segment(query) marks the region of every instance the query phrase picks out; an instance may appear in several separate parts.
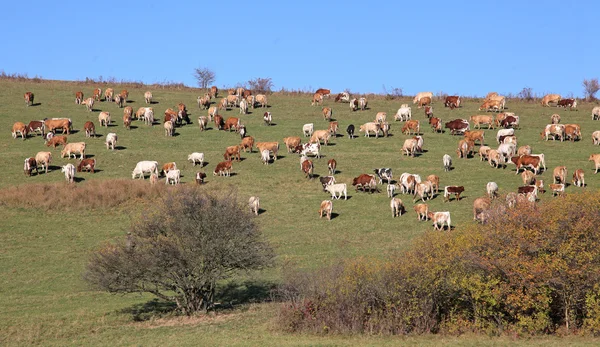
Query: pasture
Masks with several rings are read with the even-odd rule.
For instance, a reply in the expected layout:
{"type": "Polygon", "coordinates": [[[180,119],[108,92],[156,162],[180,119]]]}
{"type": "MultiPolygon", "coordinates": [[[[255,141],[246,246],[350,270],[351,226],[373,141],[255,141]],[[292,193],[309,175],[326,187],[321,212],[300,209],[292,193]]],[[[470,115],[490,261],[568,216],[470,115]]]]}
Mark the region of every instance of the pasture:
{"type": "MultiPolygon", "coordinates": [[[[393,219],[384,186],[379,186],[381,193],[354,192],[352,178],[380,167],[391,167],[396,180],[404,172],[440,176],[440,186],[461,185],[466,188],[461,201],[443,202],[442,191],[428,203],[431,211],[450,211],[454,229],[472,222],[473,199],[484,195],[487,182],[496,181],[502,195],[516,190],[523,184],[513,165],[497,170],[477,157],[459,159],[456,154],[457,143],[463,137],[432,133],[423,111],[412,104],[412,98],[390,100],[380,97],[369,101],[367,110],[352,112],[346,103],[334,103],[334,97],[325,100],[323,106],[333,107],[333,119],[340,123],[339,136],[321,148],[322,159],[312,158],[317,176],[327,175],[327,160],[333,158],[338,162],[336,182],[348,184],[349,200],[333,200],[333,220],[318,219],[319,203],[331,196],[322,190],[317,178],[308,181],[300,170],[299,155],[286,152],[283,137],[302,136],[302,124],[313,123],[315,130],[328,128],[319,106],[311,106],[311,96],[268,95],[268,108],[250,109],[251,114],[241,116],[237,108],[219,112],[224,118],[239,117],[255,141],[279,141],[279,160],[264,166],[257,151],[242,154],[242,162],[233,162],[233,175],[229,177],[212,176],[216,163],[223,161],[224,148],[241,143],[239,133],[217,130],[212,122],[204,133],[198,129],[197,117],[208,113],[196,106],[196,97],[205,93],[199,90],[153,90],[155,117],[162,122],[164,110],[185,102],[193,124],[176,128],[174,137],[165,137],[162,125],[147,126],[140,121],[133,121],[131,130],[125,130],[122,121],[123,110],[113,103],[96,102],[91,113],[73,101],[79,89],[88,97],[96,86],[61,82],[29,83],[2,80],[0,84],[0,147],[0,161],[3,172],[0,189],[23,185],[22,199],[27,200],[29,183],[53,183],[67,185],[59,166],[78,161],[60,157],[60,149],[47,149],[41,136],[30,136],[27,140],[13,139],[9,133],[13,123],[56,117],[71,118],[76,132],[68,136],[69,142],[87,142],[86,155],[97,160],[97,173],[76,173],[76,188],[97,180],[109,185],[113,179],[131,179],[131,172],[138,161],[176,162],[182,173],[182,184],[194,184],[195,171],[207,172],[205,189],[235,189],[243,202],[253,195],[260,196],[261,213],[257,218],[265,236],[276,249],[278,266],[265,272],[223,284],[223,300],[246,304],[210,317],[136,322],[132,317],[141,317],[140,312],[161,308],[148,296],[117,296],[91,291],[81,278],[89,253],[101,244],[124,236],[131,217],[148,207],[136,201],[114,208],[80,209],[72,211],[47,210],[19,205],[3,205],[0,210],[0,252],[2,284],[0,288],[0,344],[193,345],[296,345],[300,344],[377,345],[398,343],[394,338],[366,338],[290,336],[279,331],[271,319],[277,314],[277,304],[250,304],[256,300],[266,299],[268,289],[280,280],[280,267],[289,265],[309,269],[333,264],[341,259],[360,256],[381,257],[406,249],[414,238],[433,230],[431,222],[419,222],[413,211],[412,196],[397,194],[406,207],[406,214],[393,219]],[[413,119],[420,120],[425,152],[413,158],[401,155],[400,150],[407,136],[400,133],[402,122],[394,122],[393,116],[403,102],[412,105],[413,119]],[[39,151],[52,151],[53,159],[50,173],[24,177],[23,160],[39,151]],[[386,112],[392,135],[387,138],[367,138],[357,131],[360,124],[372,121],[380,110],[386,112]],[[201,169],[185,160],[191,152],[204,152],[207,165],[201,169]],[[104,139],[108,132],[116,132],[119,138],[115,152],[106,149],[104,139]],[[113,123],[107,128],[100,127],[98,116],[101,110],[111,112],[113,123]],[[97,138],[86,138],[82,127],[87,120],[96,124],[97,138]],[[442,157],[446,153],[452,157],[454,170],[443,172],[442,157]],[[35,94],[35,105],[26,107],[22,96],[28,90],[35,94]],[[268,110],[273,116],[272,126],[264,126],[262,114],[268,110]],[[350,123],[356,126],[355,138],[350,140],[344,131],[350,123]],[[243,292],[241,301],[231,295],[243,292]]],[[[587,161],[590,154],[600,152],[600,147],[592,145],[591,132],[600,129],[600,123],[591,119],[592,104],[580,103],[576,112],[538,104],[507,100],[507,110],[520,116],[521,129],[516,131],[519,146],[529,144],[535,153],[544,153],[548,171],[541,174],[548,190],[553,168],[560,165],[567,166],[569,183],[574,169],[584,168],[587,187],[567,186],[566,193],[600,188],[599,178],[593,174],[593,163],[587,161]],[[575,142],[543,141],[539,135],[554,113],[560,114],[562,123],[581,124],[583,139],[575,142]]],[[[443,101],[435,100],[433,114],[445,121],[486,113],[477,111],[481,100],[465,100],[459,109],[443,108],[443,101]]],[[[469,340],[423,337],[402,340],[413,345],[504,343],[473,338],[469,340]]],[[[144,88],[129,88],[129,105],[135,110],[144,105],[144,88]]],[[[496,148],[495,130],[485,130],[485,144],[496,148]]],[[[552,345],[561,343],[560,339],[542,339],[538,344],[552,345]]],[[[552,199],[551,192],[539,195],[540,203],[552,199]]]]}

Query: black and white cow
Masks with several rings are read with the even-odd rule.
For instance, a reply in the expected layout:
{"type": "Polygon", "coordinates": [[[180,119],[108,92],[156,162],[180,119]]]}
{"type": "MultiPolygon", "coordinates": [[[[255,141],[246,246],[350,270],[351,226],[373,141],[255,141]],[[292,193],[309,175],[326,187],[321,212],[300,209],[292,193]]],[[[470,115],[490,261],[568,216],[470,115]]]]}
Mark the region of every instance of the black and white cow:
{"type": "Polygon", "coordinates": [[[373,170],[378,177],[379,183],[382,184],[384,179],[385,181],[386,179],[387,183],[390,183],[393,177],[392,174],[392,169],[390,168],[378,168],[373,170]]]}

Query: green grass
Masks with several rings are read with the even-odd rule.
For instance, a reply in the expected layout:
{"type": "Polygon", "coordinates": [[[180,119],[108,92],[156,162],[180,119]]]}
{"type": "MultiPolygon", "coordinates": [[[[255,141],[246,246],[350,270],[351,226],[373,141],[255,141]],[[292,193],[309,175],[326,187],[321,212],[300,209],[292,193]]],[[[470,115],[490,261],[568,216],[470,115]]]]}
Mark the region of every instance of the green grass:
{"type": "MultiPolygon", "coordinates": [[[[74,93],[80,89],[88,97],[95,86],[55,82],[35,83],[0,81],[0,128],[6,130],[0,140],[0,165],[4,170],[0,188],[36,182],[65,182],[58,167],[74,160],[61,159],[57,148],[54,152],[54,170],[46,175],[26,177],[22,173],[23,159],[47,148],[40,137],[31,137],[25,141],[12,139],[9,132],[14,121],[28,121],[48,117],[70,117],[78,133],[69,136],[69,142],[86,141],[87,153],[97,159],[97,174],[78,173],[82,186],[90,181],[129,178],[136,162],[142,160],[175,161],[182,171],[184,184],[193,184],[194,174],[199,169],[186,162],[189,152],[205,152],[208,176],[206,188],[236,188],[241,199],[258,194],[264,212],[257,219],[265,235],[276,248],[278,265],[290,263],[302,268],[316,268],[356,256],[384,257],[407,248],[415,237],[433,230],[430,223],[416,221],[410,196],[401,196],[409,213],[392,220],[384,186],[380,194],[355,193],[351,188],[349,201],[334,201],[334,213],[339,214],[331,222],[317,218],[319,202],[330,197],[322,192],[318,180],[307,181],[300,171],[298,155],[286,153],[282,141],[285,136],[302,136],[302,124],[313,122],[317,130],[327,127],[318,107],[310,107],[310,97],[268,96],[275,126],[267,127],[262,124],[262,109],[255,109],[251,115],[239,115],[238,109],[221,112],[226,117],[240,117],[256,141],[280,141],[282,157],[270,166],[262,165],[258,152],[242,154],[243,162],[233,164],[235,175],[230,178],[213,177],[211,173],[226,147],[240,142],[238,134],[212,130],[200,132],[196,123],[197,117],[207,112],[196,108],[197,91],[153,90],[155,114],[161,117],[164,110],[181,102],[187,103],[194,124],[176,128],[176,137],[166,138],[162,126],[148,127],[134,120],[135,129],[128,131],[121,126],[122,111],[115,104],[97,103],[91,113],[74,103],[74,93]],[[86,120],[93,120],[100,135],[117,132],[122,150],[106,151],[103,137],[87,140],[81,128],[86,120]],[[114,127],[101,129],[97,119],[100,110],[112,112],[114,127]],[[23,96],[24,91],[34,91],[37,106],[25,108],[23,96]]],[[[560,338],[545,338],[530,340],[489,339],[482,337],[450,338],[433,336],[404,338],[353,337],[294,335],[283,334],[274,323],[278,304],[246,304],[230,312],[221,312],[212,317],[184,323],[176,319],[136,323],[130,310],[151,300],[150,296],[114,296],[89,290],[81,277],[89,253],[105,241],[122,238],[132,216],[144,207],[130,204],[117,209],[60,213],[4,206],[0,211],[0,279],[0,344],[83,345],[333,345],[480,345],[557,345],[566,343],[560,338]]],[[[392,167],[396,179],[403,172],[440,175],[441,185],[465,185],[466,191],[461,202],[443,203],[441,196],[428,203],[433,211],[451,211],[453,224],[457,229],[472,222],[471,206],[474,199],[484,194],[487,181],[497,181],[502,193],[516,190],[522,183],[511,165],[505,170],[493,168],[475,159],[456,159],[455,148],[460,137],[431,133],[421,110],[413,108],[413,118],[421,120],[426,153],[413,159],[401,156],[400,149],[407,136],[400,134],[401,122],[393,122],[393,116],[400,105],[411,100],[369,100],[369,111],[351,112],[346,104],[335,104],[332,97],[323,104],[334,108],[333,116],[343,131],[350,122],[357,126],[373,119],[377,111],[386,111],[392,125],[392,136],[388,138],[340,137],[321,150],[325,158],[315,160],[315,174],[327,175],[326,160],[334,157],[338,163],[337,182],[351,183],[353,177],[377,167],[392,167]],[[445,152],[452,155],[455,169],[445,174],[440,160],[445,152]]],[[[586,158],[600,150],[592,145],[590,136],[600,125],[590,119],[592,104],[582,104],[577,112],[542,107],[537,103],[519,103],[509,100],[507,107],[521,117],[521,130],[517,131],[519,145],[530,144],[535,153],[545,153],[549,172],[541,175],[548,185],[553,167],[566,164],[570,176],[575,168],[585,169],[587,189],[597,190],[600,184],[586,158]],[[541,141],[538,134],[555,111],[561,115],[563,123],[581,124],[584,139],[576,143],[541,141]]],[[[434,103],[434,115],[446,121],[478,114],[478,102],[464,102],[464,107],[451,111],[438,102],[434,103]]],[[[258,283],[272,283],[280,280],[280,266],[252,277],[258,283]]],[[[134,110],[143,105],[143,89],[129,89],[134,110]]],[[[495,147],[495,131],[486,131],[486,144],[495,147]]],[[[574,339],[567,344],[592,344],[594,340],[574,339]]],[[[541,203],[551,198],[550,194],[541,195],[541,203]]],[[[567,194],[582,189],[570,186],[567,194]]],[[[243,277],[233,281],[238,284],[248,278],[243,277]]]]}

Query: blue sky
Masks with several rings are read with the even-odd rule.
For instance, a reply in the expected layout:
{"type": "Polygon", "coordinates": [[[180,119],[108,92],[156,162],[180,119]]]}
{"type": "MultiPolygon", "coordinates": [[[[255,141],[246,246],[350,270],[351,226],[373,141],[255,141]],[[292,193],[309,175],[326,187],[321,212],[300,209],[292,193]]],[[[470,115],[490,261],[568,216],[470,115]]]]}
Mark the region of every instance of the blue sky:
{"type": "Polygon", "coordinates": [[[194,67],[208,67],[216,73],[216,86],[233,86],[257,77],[271,77],[276,88],[312,90],[322,87],[338,92],[347,89],[356,93],[383,93],[383,85],[388,89],[399,87],[408,95],[421,91],[443,92],[462,95],[483,95],[492,90],[502,93],[517,93],[524,87],[531,87],[536,95],[549,92],[580,97],[583,93],[581,84],[584,78],[600,77],[600,63],[598,17],[600,1],[455,1],[390,2],[338,1],[197,1],[147,2],[137,1],[101,2],[62,1],[52,2],[35,0],[26,3],[10,2],[4,4],[0,29],[4,33],[0,55],[0,68],[9,73],[25,73],[51,79],[76,80],[101,76],[150,83],[168,81],[197,85],[192,75],[194,67]]]}

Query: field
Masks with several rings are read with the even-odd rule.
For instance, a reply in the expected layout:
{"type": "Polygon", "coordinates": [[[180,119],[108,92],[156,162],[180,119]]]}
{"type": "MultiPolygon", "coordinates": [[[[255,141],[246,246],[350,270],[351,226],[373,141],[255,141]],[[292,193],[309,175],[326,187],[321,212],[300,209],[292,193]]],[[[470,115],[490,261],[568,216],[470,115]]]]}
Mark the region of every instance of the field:
{"type": "MultiPolygon", "coordinates": [[[[214,129],[200,133],[196,117],[207,114],[195,105],[199,90],[153,90],[155,114],[161,119],[164,110],[184,101],[194,124],[176,128],[176,137],[165,137],[162,125],[148,126],[136,120],[130,132],[121,125],[122,110],[112,103],[96,102],[93,113],[74,103],[74,93],[80,89],[89,97],[95,86],[61,82],[39,83],[0,81],[0,127],[4,132],[0,139],[0,161],[4,174],[0,189],[23,185],[22,199],[26,202],[30,183],[56,183],[60,186],[66,185],[59,167],[74,160],[60,157],[60,151],[46,148],[40,136],[14,140],[9,132],[13,123],[53,117],[70,117],[77,132],[69,136],[69,142],[86,141],[88,157],[97,158],[98,173],[76,173],[78,187],[95,180],[130,179],[133,167],[139,160],[175,161],[183,173],[182,184],[194,184],[195,168],[185,160],[190,152],[204,152],[208,165],[202,169],[208,174],[206,189],[236,189],[242,201],[253,195],[260,196],[262,212],[257,220],[265,235],[277,251],[277,266],[269,271],[235,279],[223,285],[221,300],[234,303],[234,309],[204,317],[188,319],[145,319],[147,310],[161,308],[148,296],[114,296],[90,290],[81,277],[89,253],[104,242],[123,238],[132,216],[141,212],[143,204],[129,203],[116,208],[76,209],[68,211],[46,210],[21,204],[4,205],[0,210],[0,262],[0,308],[0,344],[95,345],[389,345],[398,343],[399,338],[293,336],[280,332],[274,322],[278,305],[273,303],[253,303],[267,298],[266,291],[280,280],[282,265],[311,269],[359,256],[382,257],[407,249],[413,239],[426,232],[433,232],[431,222],[418,222],[412,209],[412,197],[399,195],[408,210],[401,218],[392,218],[384,185],[378,194],[355,192],[350,186],[353,177],[380,167],[392,167],[396,179],[403,172],[439,175],[441,185],[465,185],[463,200],[444,203],[441,194],[428,203],[432,211],[450,211],[455,229],[472,222],[471,206],[474,199],[484,195],[486,182],[497,181],[501,193],[515,191],[522,183],[511,165],[504,169],[495,169],[475,158],[458,159],[455,152],[459,136],[431,133],[422,109],[413,108],[413,118],[421,121],[425,153],[414,158],[402,156],[399,151],[408,136],[400,133],[401,123],[392,120],[401,103],[412,103],[410,98],[390,100],[380,97],[369,101],[369,110],[351,112],[347,104],[334,104],[333,98],[325,100],[324,105],[333,107],[333,117],[344,131],[349,123],[357,125],[356,139],[340,136],[322,148],[323,158],[314,160],[316,175],[327,175],[327,159],[336,158],[338,165],[337,182],[349,183],[349,200],[334,200],[334,218],[330,221],[317,218],[319,203],[330,196],[322,192],[318,179],[307,180],[300,171],[298,155],[286,153],[282,138],[288,136],[302,136],[302,124],[315,123],[315,129],[327,129],[319,108],[310,106],[310,96],[269,95],[269,103],[274,125],[264,127],[260,107],[248,115],[239,115],[238,110],[220,111],[224,117],[240,117],[256,141],[280,141],[280,158],[270,165],[263,165],[257,152],[242,154],[243,161],[233,163],[233,177],[214,177],[211,173],[227,146],[240,144],[239,134],[214,129]],[[385,138],[365,138],[358,132],[358,125],[373,120],[377,111],[385,111],[392,126],[392,136],[385,138]],[[30,177],[23,176],[23,159],[45,150],[53,151],[52,172],[30,177]],[[118,151],[108,151],[103,142],[108,131],[119,134],[118,151]],[[112,112],[113,123],[108,129],[98,126],[99,110],[112,112]],[[81,126],[89,119],[96,124],[97,138],[87,140],[81,126]],[[444,173],[441,158],[446,153],[452,155],[454,170],[444,173]],[[35,92],[35,106],[25,107],[22,94],[27,91],[35,92]]],[[[575,168],[584,168],[587,188],[567,187],[568,194],[584,189],[598,190],[600,182],[593,174],[593,164],[587,161],[589,155],[600,151],[591,141],[591,133],[600,128],[590,117],[593,104],[581,103],[578,111],[542,107],[538,104],[508,100],[507,108],[521,117],[521,130],[516,131],[520,145],[531,144],[534,153],[544,153],[549,173],[541,174],[547,186],[552,180],[552,168],[561,165],[568,166],[569,180],[575,168]],[[539,133],[549,121],[551,113],[559,113],[563,123],[581,124],[583,140],[575,142],[540,141],[539,133]]],[[[400,340],[407,345],[435,345],[442,344],[475,345],[484,344],[563,345],[563,340],[546,338],[534,341],[490,340],[480,337],[457,338],[415,337],[400,340]]],[[[434,115],[446,121],[478,114],[479,100],[467,100],[460,109],[447,110],[439,100],[434,103],[434,115]]],[[[144,106],[143,89],[128,88],[132,108],[144,106]]],[[[495,129],[486,132],[486,144],[495,147],[495,129]]],[[[569,340],[569,344],[593,344],[593,340],[569,340]]],[[[540,195],[540,203],[553,198],[547,193],[540,195]]]]}

